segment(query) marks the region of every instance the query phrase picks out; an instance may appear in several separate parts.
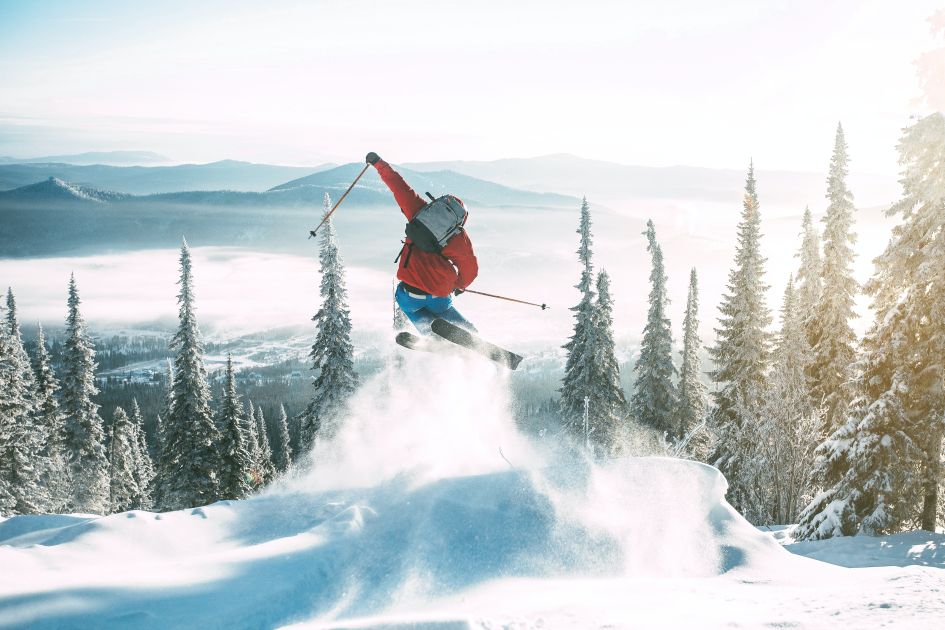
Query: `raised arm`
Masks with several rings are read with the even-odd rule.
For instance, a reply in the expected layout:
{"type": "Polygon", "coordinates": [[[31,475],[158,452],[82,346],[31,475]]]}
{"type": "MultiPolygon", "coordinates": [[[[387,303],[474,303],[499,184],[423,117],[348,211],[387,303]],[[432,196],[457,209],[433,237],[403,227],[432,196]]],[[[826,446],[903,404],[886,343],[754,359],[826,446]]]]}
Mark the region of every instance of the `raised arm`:
{"type": "Polygon", "coordinates": [[[408,185],[401,175],[375,153],[371,152],[367,156],[366,161],[374,165],[381,178],[391,191],[405,216],[410,220],[426,203],[421,196],[408,185]]]}

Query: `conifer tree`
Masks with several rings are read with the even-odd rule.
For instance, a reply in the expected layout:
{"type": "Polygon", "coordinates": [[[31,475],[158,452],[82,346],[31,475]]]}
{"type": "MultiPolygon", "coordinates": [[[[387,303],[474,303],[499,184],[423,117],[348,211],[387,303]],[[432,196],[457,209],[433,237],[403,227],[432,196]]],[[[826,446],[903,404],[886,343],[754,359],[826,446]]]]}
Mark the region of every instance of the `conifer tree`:
{"type": "Polygon", "coordinates": [[[203,350],[195,314],[191,258],[188,245],[183,241],[180,258],[180,291],[178,295],[180,325],[171,343],[171,348],[177,351],[174,362],[173,394],[167,414],[163,420],[163,442],[158,475],[158,507],[163,510],[174,510],[204,505],[219,499],[219,483],[217,473],[221,466],[217,448],[219,433],[212,417],[210,406],[210,393],[203,361],[203,350]]]}
{"type": "Polygon", "coordinates": [[[657,241],[653,222],[648,219],[645,233],[652,262],[650,277],[651,286],[648,316],[643,333],[639,358],[634,369],[637,375],[631,400],[631,410],[635,419],[663,434],[676,435],[679,428],[673,418],[677,405],[677,394],[673,379],[677,373],[672,361],[672,338],[669,318],[666,311],[668,303],[666,277],[661,249],[657,241]]]}
{"type": "Polygon", "coordinates": [[[243,425],[245,433],[247,448],[250,458],[250,481],[252,489],[256,489],[264,485],[262,455],[258,436],[255,407],[254,403],[251,400],[247,399],[246,411],[243,420],[243,425]]]}
{"type": "Polygon", "coordinates": [[[237,392],[231,356],[228,355],[222,399],[220,403],[217,420],[221,433],[220,449],[222,464],[219,473],[221,499],[241,499],[251,492],[251,471],[253,464],[243,425],[244,410],[237,392]]]}
{"type": "Polygon", "coordinates": [[[280,417],[278,422],[277,463],[277,468],[278,472],[282,473],[286,472],[291,465],[293,460],[290,433],[288,423],[288,418],[284,404],[280,404],[280,417]]]}
{"type": "Polygon", "coordinates": [[[821,256],[820,234],[815,227],[809,207],[804,211],[802,226],[802,247],[796,255],[800,260],[796,283],[797,299],[797,304],[809,343],[816,324],[816,312],[821,300],[823,284],[823,262],[821,256]]]}
{"type": "Polygon", "coordinates": [[[112,422],[108,428],[109,439],[107,451],[108,455],[110,484],[109,513],[123,512],[139,507],[141,491],[137,481],[137,468],[138,464],[137,447],[134,426],[123,408],[116,407],[112,422]]]}
{"type": "Polygon", "coordinates": [[[267,425],[261,405],[256,407],[256,427],[259,449],[259,456],[258,467],[263,484],[268,484],[273,478],[275,474],[275,468],[273,462],[272,452],[268,432],[267,425]]]}
{"type": "Polygon", "coordinates": [[[153,506],[152,491],[155,473],[153,461],[150,454],[145,433],[143,416],[136,398],[132,398],[132,413],[130,419],[133,429],[133,434],[135,446],[135,481],[139,491],[133,506],[136,509],[150,510],[153,506]]]}
{"type": "Polygon", "coordinates": [[[796,530],[799,537],[812,539],[857,533],[889,533],[917,520],[923,529],[934,530],[937,524],[938,492],[942,474],[941,461],[942,436],[945,429],[945,273],[945,174],[940,166],[945,162],[945,118],[940,112],[921,119],[905,130],[898,147],[903,171],[903,198],[888,211],[902,216],[884,253],[875,260],[877,269],[865,289],[872,298],[875,321],[864,338],[859,394],[846,421],[820,449],[839,451],[837,466],[821,466],[824,491],[807,508],[796,530]]]}
{"type": "Polygon", "coordinates": [[[619,451],[618,436],[626,417],[627,405],[620,381],[620,373],[613,334],[613,301],[610,294],[610,280],[606,271],[602,269],[597,278],[597,300],[593,314],[594,336],[593,378],[594,386],[589,397],[588,408],[593,440],[602,447],[605,452],[613,453],[619,451]]]}
{"type": "Polygon", "coordinates": [[[583,267],[579,282],[575,287],[582,294],[579,303],[570,309],[575,313],[574,332],[568,343],[563,346],[567,353],[565,373],[560,391],[560,414],[565,424],[570,430],[573,436],[583,440],[584,436],[583,418],[585,398],[589,399],[595,386],[593,361],[595,354],[596,332],[594,323],[595,301],[592,249],[593,239],[591,231],[591,218],[589,205],[585,197],[582,201],[578,230],[579,238],[578,258],[583,267]]]}
{"type": "MultiPolygon", "coordinates": [[[[681,352],[681,366],[678,391],[679,395],[677,417],[677,434],[683,438],[705,421],[708,404],[707,388],[700,378],[701,369],[700,356],[702,346],[698,330],[699,326],[698,311],[698,282],[696,269],[692,268],[690,278],[685,315],[683,323],[683,348],[681,352]]],[[[704,446],[705,438],[696,439],[692,436],[688,447],[691,452],[700,452],[704,446]]]]}
{"type": "Polygon", "coordinates": [[[0,476],[5,477],[14,503],[12,511],[19,514],[37,513],[48,508],[50,502],[46,486],[42,482],[48,468],[44,445],[46,438],[37,417],[35,381],[29,359],[23,345],[12,290],[8,290],[6,316],[0,324],[2,338],[0,347],[0,422],[7,425],[6,429],[0,428],[0,476]]]}
{"type": "Polygon", "coordinates": [[[66,508],[71,494],[71,485],[69,479],[64,448],[64,437],[63,418],[57,395],[60,389],[59,382],[52,368],[42,325],[38,327],[37,350],[34,365],[36,389],[36,424],[45,439],[43,454],[47,464],[43,480],[49,500],[46,510],[57,514],[66,508]]]}
{"type": "Polygon", "coordinates": [[[942,448],[945,431],[945,271],[945,158],[945,115],[938,112],[920,119],[905,131],[898,146],[903,172],[903,198],[890,209],[890,214],[899,214],[901,219],[885,252],[877,261],[877,273],[866,288],[877,308],[877,323],[883,327],[880,344],[886,339],[892,345],[904,338],[911,342],[899,348],[903,353],[896,356],[896,367],[901,371],[906,387],[890,390],[902,398],[912,436],[923,453],[921,464],[922,505],[918,521],[924,530],[935,531],[939,504],[939,489],[943,479],[942,448]],[[893,310],[899,317],[883,317],[893,310]]]}
{"type": "Polygon", "coordinates": [[[745,410],[752,420],[740,426],[743,440],[751,449],[740,470],[741,478],[740,486],[747,489],[750,498],[742,513],[755,524],[792,523],[809,496],[815,447],[819,446],[820,411],[812,404],[806,382],[805,369],[809,361],[809,348],[792,276],[786,287],[782,309],[782,326],[778,335],[775,356],[763,399],[758,410],[745,410]]]}
{"type": "Polygon", "coordinates": [[[710,425],[715,434],[715,445],[709,459],[730,481],[728,500],[738,509],[745,505],[747,490],[739,484],[740,468],[752,446],[744,441],[743,424],[752,421],[748,413],[760,407],[770,352],[767,328],[772,319],[763,299],[768,286],[763,281],[765,260],[760,253],[760,214],[754,170],[752,164],[748,171],[734,264],[729,274],[726,292],[719,308],[721,313],[715,346],[709,350],[717,368],[710,374],[718,387],[713,394],[715,405],[710,416],[710,425]]]}
{"type": "Polygon", "coordinates": [[[108,468],[103,421],[99,413],[99,406],[92,401],[92,396],[98,393],[94,379],[95,367],[93,345],[87,334],[79,308],[81,302],[73,274],[69,284],[68,313],[66,324],[66,339],[63,349],[63,373],[60,404],[64,420],[64,449],[68,458],[69,474],[72,485],[68,511],[101,514],[107,513],[109,505],[109,485],[108,468]]]}
{"type": "MultiPolygon", "coordinates": [[[[301,418],[301,449],[306,450],[311,448],[317,436],[331,437],[336,431],[345,403],[358,386],[358,377],[354,369],[350,314],[347,303],[343,263],[339,253],[333,224],[330,218],[324,226],[320,254],[321,281],[320,286],[321,308],[312,319],[316,325],[316,337],[310,354],[313,364],[312,369],[315,373],[313,395],[301,418]]],[[[327,192],[323,201],[326,213],[330,210],[331,201],[327,192]]]]}
{"type": "Polygon", "coordinates": [[[823,269],[823,284],[820,301],[811,324],[809,339],[814,352],[810,373],[815,401],[825,406],[825,432],[830,433],[844,420],[844,407],[850,399],[849,377],[856,351],[856,337],[850,323],[854,318],[854,300],[858,287],[852,272],[856,236],[852,230],[854,221],[853,197],[846,185],[848,166],[847,146],[844,137],[842,126],[838,124],[828,179],[827,196],[829,203],[824,220],[823,269]]]}

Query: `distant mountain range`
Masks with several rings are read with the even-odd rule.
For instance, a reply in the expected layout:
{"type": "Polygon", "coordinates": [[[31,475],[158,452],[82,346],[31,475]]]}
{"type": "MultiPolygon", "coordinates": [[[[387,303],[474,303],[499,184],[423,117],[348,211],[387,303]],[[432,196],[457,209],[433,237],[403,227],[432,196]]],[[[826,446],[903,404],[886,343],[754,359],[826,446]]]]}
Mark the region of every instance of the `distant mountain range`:
{"type": "MultiPolygon", "coordinates": [[[[685,166],[655,167],[634,166],[581,158],[570,154],[554,154],[540,157],[505,159],[490,161],[458,161],[409,163],[404,166],[423,172],[447,170],[525,190],[549,191],[576,196],[586,195],[593,201],[616,207],[630,200],[665,199],[732,202],[737,206],[743,193],[746,170],[701,168],[685,166]]],[[[794,206],[799,214],[808,203],[813,208],[825,206],[826,170],[830,155],[824,155],[824,173],[765,170],[762,165],[755,165],[762,206],[771,201],[782,206],[794,206]]],[[[901,192],[896,173],[879,175],[858,173],[854,169],[847,180],[859,207],[890,204],[901,192]]]]}
{"type": "Polygon", "coordinates": [[[7,163],[64,163],[76,165],[117,165],[122,166],[156,164],[166,164],[171,162],[170,158],[150,151],[109,151],[107,152],[88,152],[77,154],[48,156],[29,158],[16,158],[5,156],[0,156],[0,164],[7,163]]]}
{"type": "Polygon", "coordinates": [[[187,164],[171,166],[132,166],[80,165],[65,163],[32,163],[0,164],[0,190],[7,190],[38,182],[52,177],[89,187],[139,195],[185,191],[209,191],[222,190],[249,191],[263,191],[287,181],[334,167],[330,164],[311,167],[299,167],[259,164],[229,160],[204,164],[187,164]]]}
{"type": "MultiPolygon", "coordinates": [[[[42,181],[0,192],[0,257],[36,256],[67,252],[77,253],[110,249],[128,249],[174,245],[184,235],[204,244],[235,245],[285,245],[301,241],[320,216],[325,193],[337,200],[364,165],[349,164],[307,175],[260,192],[224,190],[210,191],[187,191],[140,195],[104,190],[51,176],[42,181]]],[[[421,173],[401,168],[401,173],[422,193],[427,191],[438,194],[449,191],[465,199],[473,212],[491,207],[543,209],[578,208],[581,201],[573,197],[522,191],[451,172],[421,173]]],[[[342,223],[360,230],[362,234],[400,234],[403,220],[388,189],[371,168],[347,198],[342,223]],[[374,217],[384,225],[373,225],[374,217]]]]}
{"type": "MultiPolygon", "coordinates": [[[[199,206],[294,206],[299,205],[318,206],[326,193],[336,198],[348,187],[364,166],[360,164],[347,164],[316,173],[306,169],[307,175],[260,192],[229,190],[197,190],[138,195],[115,191],[108,191],[51,176],[40,182],[0,192],[0,208],[14,204],[43,204],[48,202],[111,203],[142,205],[169,204],[199,206]]],[[[473,204],[492,206],[574,207],[580,202],[576,198],[556,194],[522,191],[452,172],[421,173],[406,169],[399,169],[405,178],[420,192],[430,192],[436,195],[451,192],[473,204]]],[[[349,205],[379,205],[392,203],[392,195],[374,170],[370,169],[361,179],[346,201],[349,205]]]]}

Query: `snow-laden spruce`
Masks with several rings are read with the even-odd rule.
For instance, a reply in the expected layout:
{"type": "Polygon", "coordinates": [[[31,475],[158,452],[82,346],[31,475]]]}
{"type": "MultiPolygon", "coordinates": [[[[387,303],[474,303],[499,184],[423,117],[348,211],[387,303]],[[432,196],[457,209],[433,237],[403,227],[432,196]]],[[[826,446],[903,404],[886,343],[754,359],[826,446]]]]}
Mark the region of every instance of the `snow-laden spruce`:
{"type": "Polygon", "coordinates": [[[771,322],[771,316],[764,300],[768,286],[764,282],[764,267],[766,260],[760,252],[761,229],[757,187],[752,163],[747,175],[741,220],[739,224],[734,265],[729,274],[726,290],[719,308],[721,314],[716,343],[709,351],[717,368],[711,373],[717,387],[713,395],[715,405],[710,416],[710,425],[717,438],[709,461],[722,471],[730,483],[728,498],[737,509],[746,508],[747,492],[741,484],[740,468],[746,461],[752,445],[744,442],[743,425],[753,419],[745,413],[760,408],[770,353],[770,342],[767,328],[771,322]]]}
{"type": "Polygon", "coordinates": [[[708,405],[708,389],[701,379],[701,364],[700,357],[702,345],[698,330],[699,326],[698,311],[698,281],[696,268],[691,268],[685,315],[683,323],[683,347],[680,353],[681,363],[678,388],[678,401],[676,417],[678,435],[687,440],[683,446],[688,454],[701,461],[708,456],[708,432],[699,426],[705,422],[708,405]]]}
{"type": "Polygon", "coordinates": [[[293,458],[290,433],[288,423],[288,416],[284,404],[280,404],[279,411],[280,415],[277,426],[276,460],[275,462],[277,471],[281,473],[287,471],[292,464],[293,458]]]}
{"type": "Polygon", "coordinates": [[[221,499],[241,499],[251,492],[253,461],[247,433],[243,427],[244,410],[237,391],[231,355],[228,355],[223,390],[216,421],[221,433],[219,448],[221,459],[221,467],[218,472],[221,499]]]}
{"type": "Polygon", "coordinates": [[[744,408],[745,417],[749,420],[736,428],[737,441],[748,449],[738,470],[738,485],[748,495],[742,512],[751,522],[759,525],[789,523],[795,520],[799,511],[810,498],[811,474],[814,450],[820,442],[821,412],[812,403],[807,385],[805,370],[809,362],[809,349],[792,277],[786,286],[781,312],[782,324],[776,340],[773,364],[758,408],[744,408]]]}
{"type": "Polygon", "coordinates": [[[268,434],[267,423],[261,405],[256,407],[256,432],[258,443],[258,471],[261,477],[263,485],[265,485],[272,481],[275,474],[275,467],[273,461],[273,455],[268,434]]]}
{"type": "Polygon", "coordinates": [[[144,420],[137,398],[132,398],[132,410],[130,418],[133,426],[135,447],[135,477],[139,491],[136,508],[150,510],[153,506],[153,488],[155,472],[153,461],[149,451],[144,425],[144,420]]]}
{"type": "Polygon", "coordinates": [[[63,369],[60,404],[64,420],[64,450],[67,455],[71,486],[70,499],[67,511],[100,514],[107,513],[109,499],[108,463],[105,450],[103,421],[99,413],[99,406],[92,401],[92,397],[98,393],[95,383],[95,365],[93,344],[86,331],[84,321],[79,310],[80,300],[74,274],[69,281],[68,313],[66,324],[66,340],[64,344],[62,361],[63,369]]]}
{"type": "MultiPolygon", "coordinates": [[[[333,221],[329,219],[325,224],[321,241],[320,260],[321,281],[320,285],[321,307],[312,319],[316,325],[316,337],[310,354],[315,374],[313,382],[314,391],[310,401],[300,418],[300,450],[309,451],[317,437],[329,437],[334,434],[346,402],[358,386],[358,377],[354,367],[351,335],[352,329],[345,285],[344,268],[338,249],[333,221]]],[[[331,210],[331,200],[326,192],[324,199],[325,213],[331,210]]]]}
{"type": "Polygon", "coordinates": [[[575,313],[574,332],[569,341],[563,347],[567,352],[564,377],[560,391],[559,402],[561,417],[573,436],[583,441],[587,438],[583,422],[585,400],[590,398],[596,385],[594,381],[594,351],[595,337],[594,314],[594,286],[591,218],[589,205],[585,197],[582,201],[578,230],[579,238],[578,258],[583,267],[579,282],[575,287],[581,292],[581,298],[578,304],[570,309],[575,313]]]}
{"type": "Polygon", "coordinates": [[[195,312],[191,258],[188,245],[184,240],[180,256],[179,329],[170,343],[175,352],[172,392],[169,407],[163,421],[163,441],[155,491],[155,503],[160,510],[172,510],[205,505],[219,499],[219,482],[217,475],[222,463],[218,449],[219,435],[210,407],[210,393],[203,358],[203,349],[195,312]]]}
{"type": "Polygon", "coordinates": [[[71,492],[64,441],[64,428],[63,417],[58,398],[60,386],[52,366],[42,325],[38,326],[36,353],[33,365],[36,385],[35,394],[36,426],[45,438],[43,453],[47,465],[42,478],[49,501],[46,511],[53,513],[60,513],[68,507],[71,492]]]}
{"type": "Polygon", "coordinates": [[[799,260],[799,265],[795,285],[797,296],[797,305],[809,343],[817,325],[816,318],[816,311],[821,301],[823,286],[823,263],[821,253],[820,235],[813,223],[812,214],[809,207],[805,207],[802,224],[802,244],[796,256],[799,260]]]}
{"type": "Polygon", "coordinates": [[[133,424],[123,408],[117,406],[107,431],[108,435],[107,455],[109,464],[110,489],[109,512],[114,513],[127,511],[139,506],[141,493],[136,474],[137,460],[136,452],[137,448],[133,424]]]}
{"type": "Polygon", "coordinates": [[[36,403],[36,386],[31,364],[23,345],[12,289],[7,291],[6,314],[0,324],[0,428],[0,475],[5,481],[4,488],[5,498],[0,498],[0,508],[5,504],[8,512],[18,514],[36,513],[49,509],[51,503],[42,479],[49,465],[45,453],[45,435],[38,421],[36,403]]]}
{"type": "Polygon", "coordinates": [[[595,436],[593,440],[602,447],[605,453],[616,454],[620,449],[620,438],[622,430],[626,428],[627,405],[620,381],[620,374],[613,333],[613,300],[610,294],[610,280],[606,270],[601,270],[597,277],[597,297],[593,317],[595,342],[593,347],[594,355],[593,359],[595,387],[591,391],[588,402],[589,416],[594,419],[595,436]]]}
{"type": "Polygon", "coordinates": [[[854,215],[853,197],[846,184],[848,169],[847,147],[842,127],[838,124],[835,139],[835,144],[829,170],[827,196],[829,203],[824,217],[823,274],[821,298],[810,324],[809,337],[814,353],[811,369],[812,383],[815,401],[825,405],[825,432],[831,432],[844,420],[845,406],[852,397],[848,384],[851,367],[856,358],[856,336],[850,324],[855,317],[854,302],[859,286],[853,276],[852,265],[855,257],[854,246],[857,237],[853,231],[854,215]]]}
{"type": "Polygon", "coordinates": [[[934,530],[938,508],[938,485],[941,480],[941,454],[945,406],[942,382],[945,369],[945,201],[945,118],[939,113],[925,117],[906,129],[898,147],[903,172],[903,198],[891,207],[888,213],[902,215],[883,254],[876,259],[875,273],[864,289],[871,297],[876,319],[864,338],[855,398],[845,420],[819,448],[818,470],[825,488],[806,508],[795,531],[796,538],[817,539],[860,532],[874,534],[895,531],[917,520],[926,530],[934,530]]]}
{"type": "Polygon", "coordinates": [[[667,294],[667,278],[663,262],[662,251],[656,239],[655,228],[652,220],[648,220],[646,226],[647,249],[651,255],[649,307],[647,321],[643,331],[640,354],[634,369],[637,375],[631,400],[631,412],[636,420],[655,429],[662,435],[678,436],[678,425],[674,418],[678,403],[676,390],[673,380],[676,375],[676,369],[672,361],[672,338],[670,322],[667,312],[669,300],[667,294]]]}

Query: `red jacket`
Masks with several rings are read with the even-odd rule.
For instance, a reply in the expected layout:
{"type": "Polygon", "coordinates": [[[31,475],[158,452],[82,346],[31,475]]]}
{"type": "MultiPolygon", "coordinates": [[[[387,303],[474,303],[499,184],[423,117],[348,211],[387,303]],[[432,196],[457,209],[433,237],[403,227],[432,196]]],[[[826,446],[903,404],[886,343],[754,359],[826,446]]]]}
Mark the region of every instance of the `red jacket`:
{"type": "MultiPolygon", "coordinates": [[[[451,238],[440,254],[423,251],[416,247],[407,239],[401,252],[397,278],[405,283],[436,296],[447,296],[457,289],[464,289],[470,285],[478,274],[478,263],[466,231],[463,230],[451,238]]],[[[423,198],[413,190],[393,168],[383,160],[378,160],[375,165],[379,175],[392,192],[397,202],[408,221],[426,204],[423,198]]]]}

